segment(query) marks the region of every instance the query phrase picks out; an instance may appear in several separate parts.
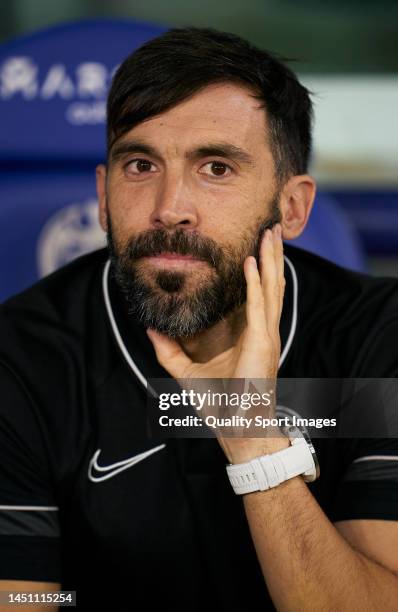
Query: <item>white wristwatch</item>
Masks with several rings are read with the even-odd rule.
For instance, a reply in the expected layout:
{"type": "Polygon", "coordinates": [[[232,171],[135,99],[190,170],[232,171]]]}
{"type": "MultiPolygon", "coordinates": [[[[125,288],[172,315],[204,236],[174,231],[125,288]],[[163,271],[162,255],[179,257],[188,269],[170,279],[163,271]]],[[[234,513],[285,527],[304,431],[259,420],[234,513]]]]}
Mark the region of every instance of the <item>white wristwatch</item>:
{"type": "Polygon", "coordinates": [[[289,438],[291,446],[274,453],[257,457],[246,463],[238,464],[228,464],[226,468],[231,484],[236,494],[244,494],[259,491],[263,491],[276,486],[287,480],[301,474],[306,482],[314,481],[319,475],[320,470],[315,450],[307,433],[302,431],[297,427],[290,426],[283,430],[289,438]]]}

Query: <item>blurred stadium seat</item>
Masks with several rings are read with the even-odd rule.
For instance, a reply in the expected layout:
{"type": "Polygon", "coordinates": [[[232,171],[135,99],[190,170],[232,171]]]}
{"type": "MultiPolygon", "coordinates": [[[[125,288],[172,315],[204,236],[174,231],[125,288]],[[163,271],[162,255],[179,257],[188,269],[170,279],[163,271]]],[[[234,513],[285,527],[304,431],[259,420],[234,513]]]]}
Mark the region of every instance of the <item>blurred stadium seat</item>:
{"type": "Polygon", "coordinates": [[[105,159],[105,116],[106,96],[113,73],[122,60],[135,48],[164,31],[162,27],[125,20],[108,20],[75,21],[10,41],[0,47],[0,114],[2,121],[0,140],[0,225],[2,232],[0,243],[0,301],[30,285],[40,276],[44,275],[78,255],[103,245],[104,237],[97,221],[95,189],[95,165],[105,159]]]}
{"type": "Polygon", "coordinates": [[[301,236],[290,243],[313,252],[342,266],[362,272],[366,270],[366,262],[363,247],[357,230],[350,218],[333,196],[318,193],[306,228],[301,236]]]}

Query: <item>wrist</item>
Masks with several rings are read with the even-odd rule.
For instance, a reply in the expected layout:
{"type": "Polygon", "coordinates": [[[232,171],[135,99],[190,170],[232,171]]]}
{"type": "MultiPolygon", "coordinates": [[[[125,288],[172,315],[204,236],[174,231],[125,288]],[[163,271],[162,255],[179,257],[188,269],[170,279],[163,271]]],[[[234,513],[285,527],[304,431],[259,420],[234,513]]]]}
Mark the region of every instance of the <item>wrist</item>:
{"type": "Polygon", "coordinates": [[[279,437],[269,438],[244,438],[242,439],[226,438],[218,440],[230,464],[236,464],[249,462],[253,459],[264,455],[271,454],[289,447],[290,443],[288,438],[280,434],[279,437]]]}
{"type": "Polygon", "coordinates": [[[250,447],[250,454],[252,450],[257,456],[246,455],[247,447],[243,453],[241,447],[239,454],[230,452],[231,464],[225,467],[234,492],[240,495],[258,491],[264,491],[275,487],[288,480],[301,475],[306,482],[311,482],[319,476],[319,466],[314,448],[309,437],[302,432],[297,427],[291,426],[286,429],[288,439],[278,438],[271,441],[267,439],[265,445],[261,446],[250,447]],[[287,446],[281,448],[286,442],[287,446]]]}

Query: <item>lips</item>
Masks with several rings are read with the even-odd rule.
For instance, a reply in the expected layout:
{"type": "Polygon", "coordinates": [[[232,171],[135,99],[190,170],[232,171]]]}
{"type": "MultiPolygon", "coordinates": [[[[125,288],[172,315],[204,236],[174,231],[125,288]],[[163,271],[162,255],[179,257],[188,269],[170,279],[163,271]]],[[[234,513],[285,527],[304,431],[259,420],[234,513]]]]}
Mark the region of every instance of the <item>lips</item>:
{"type": "Polygon", "coordinates": [[[176,253],[172,253],[164,252],[162,253],[145,257],[148,260],[155,264],[164,265],[192,264],[203,263],[203,260],[197,258],[191,255],[183,255],[176,253]]]}
{"type": "Polygon", "coordinates": [[[192,255],[183,255],[178,253],[163,252],[153,255],[146,256],[152,259],[152,258],[170,260],[177,260],[190,261],[188,260],[197,261],[201,261],[200,259],[192,255]]]}

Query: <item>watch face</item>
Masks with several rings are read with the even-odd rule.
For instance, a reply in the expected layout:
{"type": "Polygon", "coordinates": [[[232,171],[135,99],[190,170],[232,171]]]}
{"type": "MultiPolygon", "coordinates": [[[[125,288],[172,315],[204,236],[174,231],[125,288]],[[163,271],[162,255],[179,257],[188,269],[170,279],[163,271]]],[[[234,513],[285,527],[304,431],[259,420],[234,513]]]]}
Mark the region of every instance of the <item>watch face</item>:
{"type": "MultiPolygon", "coordinates": [[[[315,470],[309,475],[303,475],[303,479],[307,482],[313,482],[320,476],[320,468],[315,449],[313,445],[307,429],[305,426],[288,425],[281,428],[283,433],[291,440],[295,438],[304,438],[311,452],[314,463],[315,470]]],[[[291,419],[293,415],[297,415],[297,413],[287,407],[278,405],[277,408],[277,412],[278,416],[283,416],[291,419]]]]}
{"type": "MultiPolygon", "coordinates": [[[[312,482],[316,480],[319,476],[320,474],[320,467],[316,453],[315,449],[309,437],[306,440],[307,443],[311,452],[315,467],[315,474],[308,476],[304,476],[304,480],[307,482],[312,482]]],[[[304,437],[306,437],[305,434],[304,437]]]]}
{"type": "Polygon", "coordinates": [[[307,427],[301,423],[299,426],[295,424],[296,420],[303,417],[296,411],[286,406],[282,405],[276,405],[276,413],[277,417],[284,417],[291,425],[294,429],[298,429],[303,435],[306,434],[309,436],[309,433],[307,427]]]}

